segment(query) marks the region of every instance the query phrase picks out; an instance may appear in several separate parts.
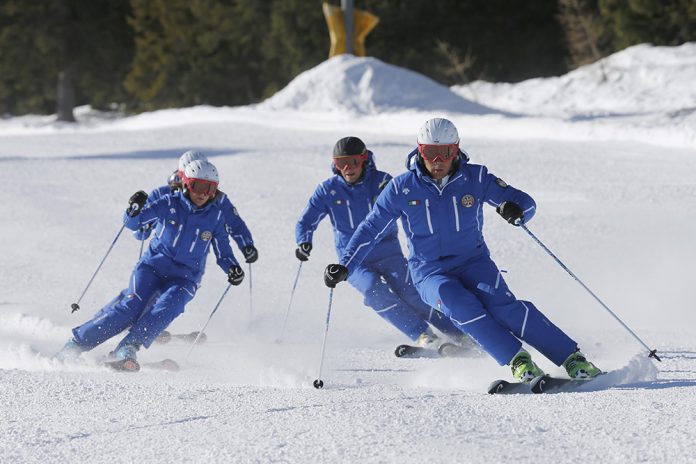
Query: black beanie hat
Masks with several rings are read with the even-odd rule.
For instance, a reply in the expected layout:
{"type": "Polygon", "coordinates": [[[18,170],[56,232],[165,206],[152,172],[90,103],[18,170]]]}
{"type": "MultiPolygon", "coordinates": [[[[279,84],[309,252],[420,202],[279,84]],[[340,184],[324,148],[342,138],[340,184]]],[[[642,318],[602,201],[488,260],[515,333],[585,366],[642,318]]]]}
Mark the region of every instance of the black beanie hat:
{"type": "Polygon", "coordinates": [[[339,157],[365,154],[367,150],[365,145],[362,140],[358,138],[353,136],[348,136],[350,137],[345,137],[337,141],[333,149],[333,157],[339,157]]]}

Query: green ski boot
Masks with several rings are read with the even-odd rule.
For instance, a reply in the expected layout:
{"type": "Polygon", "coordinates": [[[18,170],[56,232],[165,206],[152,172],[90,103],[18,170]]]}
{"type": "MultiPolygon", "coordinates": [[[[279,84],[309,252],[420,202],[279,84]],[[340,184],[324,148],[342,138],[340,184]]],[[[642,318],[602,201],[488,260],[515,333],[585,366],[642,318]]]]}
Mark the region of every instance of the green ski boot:
{"type": "Polygon", "coordinates": [[[424,332],[415,340],[414,345],[418,347],[424,348],[433,346],[437,342],[439,341],[439,337],[429,328],[424,332]]]}
{"type": "Polygon", "coordinates": [[[590,362],[586,360],[585,356],[579,351],[573,353],[564,361],[563,366],[571,379],[591,379],[602,373],[602,371],[590,362]]]}
{"type": "Polygon", "coordinates": [[[528,352],[522,349],[514,356],[510,363],[513,376],[517,382],[529,383],[536,377],[544,375],[544,372],[532,361],[531,356],[528,352]]]}

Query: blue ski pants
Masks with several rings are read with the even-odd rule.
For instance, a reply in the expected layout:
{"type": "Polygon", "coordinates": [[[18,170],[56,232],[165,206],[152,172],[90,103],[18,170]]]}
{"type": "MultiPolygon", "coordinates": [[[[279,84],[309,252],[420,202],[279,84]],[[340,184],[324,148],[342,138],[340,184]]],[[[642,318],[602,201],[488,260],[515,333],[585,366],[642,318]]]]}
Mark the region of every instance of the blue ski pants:
{"type": "Polygon", "coordinates": [[[451,323],[449,319],[440,314],[422,301],[409,276],[407,263],[403,255],[393,255],[374,262],[365,262],[351,273],[347,281],[364,296],[364,304],[370,307],[380,316],[411,339],[416,340],[418,336],[427,330],[430,323],[444,334],[457,339],[461,338],[461,331],[451,323]]]}
{"type": "Polygon", "coordinates": [[[87,349],[91,349],[130,327],[129,332],[121,343],[148,347],[171,322],[184,311],[185,306],[195,295],[197,288],[195,283],[187,279],[179,277],[165,277],[154,268],[146,264],[139,263],[131,275],[128,289],[104,307],[89,321],[73,329],[73,335],[76,342],[87,349]]]}
{"type": "Polygon", "coordinates": [[[529,344],[557,365],[561,365],[566,358],[577,349],[577,343],[547,319],[531,302],[519,300],[511,293],[498,268],[488,255],[481,255],[465,261],[450,258],[444,259],[437,263],[437,270],[426,275],[416,286],[423,300],[446,314],[459,329],[470,336],[501,365],[508,364],[521,347],[520,339],[529,344]]]}

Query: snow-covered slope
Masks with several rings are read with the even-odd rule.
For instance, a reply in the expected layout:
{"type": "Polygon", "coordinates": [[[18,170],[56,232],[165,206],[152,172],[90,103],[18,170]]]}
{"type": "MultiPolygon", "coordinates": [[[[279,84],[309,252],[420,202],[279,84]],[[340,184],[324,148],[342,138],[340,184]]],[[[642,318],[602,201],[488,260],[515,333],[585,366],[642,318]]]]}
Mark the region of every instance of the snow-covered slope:
{"type": "MultiPolygon", "coordinates": [[[[696,250],[696,221],[688,214],[696,205],[696,153],[687,136],[694,123],[661,113],[659,132],[641,115],[631,124],[596,118],[587,121],[434,111],[418,106],[405,110],[398,89],[391,100],[365,104],[364,93],[343,91],[344,107],[327,97],[328,107],[193,108],[163,111],[112,120],[82,108],[77,126],[56,125],[47,118],[28,117],[0,120],[0,164],[5,178],[0,226],[0,461],[5,462],[459,462],[574,462],[693,462],[693,412],[696,408],[696,313],[690,293],[696,250]],[[328,219],[316,231],[311,259],[302,269],[283,345],[276,344],[298,266],[294,253],[294,223],[318,182],[329,176],[330,151],[337,138],[358,134],[375,153],[379,168],[395,174],[403,171],[404,156],[412,149],[417,129],[425,118],[446,114],[459,125],[463,145],[475,161],[536,198],[540,210],[529,227],[651,347],[663,356],[662,364],[647,360],[646,350],[522,231],[503,222],[490,208],[486,212],[486,239],[516,296],[532,301],[575,338],[591,359],[612,374],[582,393],[536,396],[488,396],[484,392],[492,378],[510,378],[509,370],[488,359],[396,359],[391,352],[404,339],[362,304],[362,297],[347,284],[336,289],[323,374],[324,390],[314,390],[328,301],[321,272],[335,257],[328,219]],[[187,361],[185,344],[156,345],[138,355],[145,362],[172,356],[184,366],[178,374],[147,370],[135,375],[118,374],[99,366],[97,359],[115,346],[115,340],[84,356],[83,362],[63,365],[50,358],[78,325],[125,286],[140,247],[127,233],[120,238],[74,315],[69,312],[121,226],[121,213],[131,193],[163,184],[183,151],[193,148],[206,152],[221,172],[221,189],[229,194],[253,233],[261,256],[253,268],[253,314],[247,283],[230,291],[208,329],[209,342],[196,348],[187,361]]],[[[226,278],[211,259],[201,290],[170,330],[183,333],[201,329],[226,286],[226,278]]],[[[347,57],[321,68],[325,74],[285,90],[310,95],[315,82],[341,82],[340,67],[360,66],[361,60],[347,57]]],[[[536,354],[537,361],[548,373],[561,374],[562,370],[536,354]]],[[[675,50],[646,48],[664,62],[675,50]]],[[[664,86],[662,94],[670,100],[672,86],[664,86]]],[[[625,111],[618,103],[612,114],[625,111]]]]}

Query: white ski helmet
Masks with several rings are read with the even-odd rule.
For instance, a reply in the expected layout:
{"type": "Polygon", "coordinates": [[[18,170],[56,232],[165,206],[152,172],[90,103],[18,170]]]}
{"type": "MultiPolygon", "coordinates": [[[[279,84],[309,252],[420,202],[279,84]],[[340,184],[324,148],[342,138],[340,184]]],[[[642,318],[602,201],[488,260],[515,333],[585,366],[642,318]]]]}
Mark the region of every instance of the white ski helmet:
{"type": "Polygon", "coordinates": [[[184,172],[185,168],[189,163],[193,161],[198,160],[208,161],[206,156],[202,152],[198,151],[189,150],[182,155],[179,160],[178,169],[179,172],[182,173],[184,172]]]}
{"type": "Polygon", "coordinates": [[[185,190],[192,191],[196,193],[206,193],[211,196],[214,195],[219,183],[219,175],[215,166],[207,160],[194,160],[185,167],[183,178],[183,183],[185,190]]]}
{"type": "Polygon", "coordinates": [[[443,118],[434,118],[426,121],[418,131],[417,140],[418,145],[443,145],[458,144],[459,140],[458,131],[452,122],[443,118]]]}

